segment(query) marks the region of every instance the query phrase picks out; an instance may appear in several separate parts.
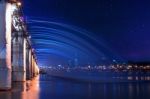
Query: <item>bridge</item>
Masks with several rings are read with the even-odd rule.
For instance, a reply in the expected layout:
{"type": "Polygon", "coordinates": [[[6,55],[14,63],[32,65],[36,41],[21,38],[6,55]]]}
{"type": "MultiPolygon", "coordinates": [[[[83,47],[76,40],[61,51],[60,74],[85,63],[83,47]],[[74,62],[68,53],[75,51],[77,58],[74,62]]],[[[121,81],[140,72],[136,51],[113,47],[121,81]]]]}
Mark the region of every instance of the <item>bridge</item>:
{"type": "Polygon", "coordinates": [[[39,70],[36,59],[35,53],[33,48],[32,47],[31,39],[29,34],[28,33],[26,24],[21,7],[21,4],[19,0],[0,0],[0,90],[8,90],[12,89],[12,82],[23,82],[27,80],[30,80],[39,74],[39,70]]]}

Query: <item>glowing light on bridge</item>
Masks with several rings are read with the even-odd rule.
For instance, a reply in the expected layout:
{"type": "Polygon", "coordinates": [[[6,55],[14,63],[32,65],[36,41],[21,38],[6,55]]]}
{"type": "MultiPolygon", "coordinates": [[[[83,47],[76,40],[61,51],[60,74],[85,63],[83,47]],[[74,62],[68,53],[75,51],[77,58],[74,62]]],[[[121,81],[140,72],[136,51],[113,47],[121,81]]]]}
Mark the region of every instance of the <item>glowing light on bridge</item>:
{"type": "Polygon", "coordinates": [[[20,6],[22,5],[21,2],[17,2],[17,5],[20,6]]]}

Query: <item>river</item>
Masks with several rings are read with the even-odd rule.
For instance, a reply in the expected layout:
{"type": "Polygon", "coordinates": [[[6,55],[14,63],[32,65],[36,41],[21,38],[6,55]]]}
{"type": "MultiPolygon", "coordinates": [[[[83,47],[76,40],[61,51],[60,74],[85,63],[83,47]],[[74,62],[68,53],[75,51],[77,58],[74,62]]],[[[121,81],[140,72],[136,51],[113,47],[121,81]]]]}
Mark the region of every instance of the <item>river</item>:
{"type": "Polygon", "coordinates": [[[13,83],[13,89],[10,91],[8,91],[0,92],[0,99],[150,99],[150,82],[111,82],[103,83],[105,82],[100,83],[86,82],[75,80],[66,79],[62,78],[53,77],[46,75],[41,75],[30,81],[24,82],[17,82],[13,83]]]}

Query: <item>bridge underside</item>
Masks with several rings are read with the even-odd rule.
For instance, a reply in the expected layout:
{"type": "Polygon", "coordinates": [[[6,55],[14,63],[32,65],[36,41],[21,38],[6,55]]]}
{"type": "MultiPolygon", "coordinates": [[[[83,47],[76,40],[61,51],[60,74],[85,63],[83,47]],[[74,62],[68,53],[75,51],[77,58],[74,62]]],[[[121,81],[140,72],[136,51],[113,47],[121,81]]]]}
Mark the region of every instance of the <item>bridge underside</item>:
{"type": "Polygon", "coordinates": [[[12,81],[23,81],[30,80],[34,77],[39,74],[39,68],[38,68],[34,52],[33,48],[32,48],[30,39],[28,35],[27,31],[22,15],[21,10],[19,5],[17,5],[17,2],[10,3],[6,2],[0,1],[0,90],[7,90],[11,89],[12,81]]]}

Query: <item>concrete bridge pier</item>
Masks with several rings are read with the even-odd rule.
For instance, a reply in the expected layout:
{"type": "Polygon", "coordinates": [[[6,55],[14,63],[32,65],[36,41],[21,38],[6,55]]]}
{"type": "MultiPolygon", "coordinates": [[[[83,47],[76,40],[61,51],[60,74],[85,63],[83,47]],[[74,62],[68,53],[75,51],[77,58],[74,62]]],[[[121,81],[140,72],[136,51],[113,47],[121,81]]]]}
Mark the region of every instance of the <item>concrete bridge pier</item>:
{"type": "Polygon", "coordinates": [[[34,54],[32,52],[32,66],[31,64],[32,70],[31,68],[32,72],[32,78],[37,76],[39,70],[38,69],[37,62],[36,62],[34,54]]]}
{"type": "Polygon", "coordinates": [[[30,48],[28,44],[26,46],[26,80],[30,80],[30,71],[31,73],[30,68],[30,48]]]}
{"type": "Polygon", "coordinates": [[[36,65],[35,60],[34,58],[34,64],[33,68],[34,66],[33,71],[33,76],[35,77],[36,76],[35,71],[35,63],[36,65]]]}
{"type": "Polygon", "coordinates": [[[31,74],[33,79],[34,77],[34,57],[32,52],[32,63],[31,67],[32,73],[31,74]]]}
{"type": "Polygon", "coordinates": [[[29,80],[33,79],[32,78],[32,50],[30,48],[29,53],[29,80]]]}
{"type": "Polygon", "coordinates": [[[11,12],[11,4],[2,2],[1,0],[0,2],[0,90],[7,90],[11,89],[11,17],[12,13],[11,12]]]}
{"type": "Polygon", "coordinates": [[[35,75],[36,77],[39,73],[39,71],[37,63],[36,62],[35,69],[35,75]]]}
{"type": "Polygon", "coordinates": [[[12,67],[12,71],[13,69],[12,74],[12,80],[15,81],[26,81],[26,40],[27,39],[23,38],[23,36],[21,32],[17,32],[19,33],[18,36],[19,34],[18,38],[14,39],[12,43],[14,44],[12,44],[13,46],[13,53],[12,58],[13,56],[12,67]]]}
{"type": "Polygon", "coordinates": [[[0,0],[0,90],[7,90],[11,89],[12,81],[23,82],[27,80],[29,80],[36,76],[38,72],[38,68],[35,57],[35,52],[32,50],[31,41],[28,37],[28,34],[26,26],[22,17],[22,13],[20,10],[19,5],[17,5],[17,1],[16,0],[12,0],[14,2],[9,3],[11,0],[0,0]]]}

